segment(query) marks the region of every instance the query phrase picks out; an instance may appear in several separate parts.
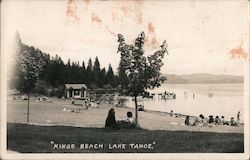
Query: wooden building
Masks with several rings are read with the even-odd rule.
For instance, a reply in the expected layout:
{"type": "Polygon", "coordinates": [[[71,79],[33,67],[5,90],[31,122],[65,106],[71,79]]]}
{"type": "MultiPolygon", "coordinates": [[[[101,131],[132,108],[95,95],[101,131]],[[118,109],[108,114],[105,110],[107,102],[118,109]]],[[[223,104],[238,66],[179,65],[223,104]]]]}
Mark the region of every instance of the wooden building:
{"type": "Polygon", "coordinates": [[[84,84],[65,84],[65,97],[68,98],[86,98],[87,96],[87,86],[84,84]]]}

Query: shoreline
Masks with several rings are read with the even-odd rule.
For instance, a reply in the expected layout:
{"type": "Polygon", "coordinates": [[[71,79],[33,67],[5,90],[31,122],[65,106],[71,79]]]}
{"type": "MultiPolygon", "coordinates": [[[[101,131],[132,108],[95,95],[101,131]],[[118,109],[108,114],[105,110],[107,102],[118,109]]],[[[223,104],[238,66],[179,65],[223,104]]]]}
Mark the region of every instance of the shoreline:
{"type": "MultiPolygon", "coordinates": [[[[72,105],[70,102],[72,101],[61,101],[60,103],[56,103],[38,102],[32,101],[30,108],[30,123],[42,125],[57,125],[81,127],[90,127],[103,128],[105,124],[106,117],[110,108],[114,108],[116,115],[116,120],[123,120],[127,119],[126,114],[129,110],[134,114],[135,108],[125,107],[112,107],[107,104],[101,104],[99,108],[94,108],[90,107],[86,110],[84,106],[72,105]],[[64,111],[64,107],[65,108],[73,110],[82,109],[78,112],[64,111]]],[[[218,125],[211,127],[187,126],[184,125],[185,117],[183,114],[178,117],[171,117],[169,112],[154,111],[150,110],[144,111],[138,111],[138,121],[141,128],[151,130],[181,131],[191,131],[206,132],[229,133],[244,133],[244,124],[242,124],[238,127],[222,125],[218,125]]],[[[26,123],[27,101],[7,101],[7,123],[26,123]]]]}
{"type": "MultiPolygon", "coordinates": [[[[144,109],[144,111],[137,111],[140,112],[144,112],[153,113],[162,114],[166,114],[170,116],[171,114],[171,112],[163,111],[154,110],[148,109],[144,109]]],[[[179,113],[173,113],[173,116],[185,117],[188,116],[192,118],[197,118],[198,116],[191,115],[179,113]]],[[[125,108],[132,109],[130,108],[134,109],[133,108],[128,106],[125,106],[123,108],[125,108]]],[[[243,125],[244,125],[244,122],[241,122],[238,124],[243,125]]],[[[113,107],[116,108],[118,107],[113,107]]],[[[121,108],[123,107],[119,107],[121,108]]]]}

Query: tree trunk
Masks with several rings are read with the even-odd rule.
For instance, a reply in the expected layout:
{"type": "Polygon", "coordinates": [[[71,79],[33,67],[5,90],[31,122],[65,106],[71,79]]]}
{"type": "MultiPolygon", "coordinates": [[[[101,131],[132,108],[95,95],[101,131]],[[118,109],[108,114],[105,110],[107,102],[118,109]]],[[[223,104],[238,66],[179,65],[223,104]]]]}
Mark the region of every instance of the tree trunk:
{"type": "Polygon", "coordinates": [[[135,122],[136,126],[140,126],[138,124],[138,109],[137,100],[137,96],[135,96],[135,122]]]}
{"type": "Polygon", "coordinates": [[[30,98],[30,93],[28,91],[28,101],[27,114],[27,123],[29,123],[29,112],[30,98]]]}

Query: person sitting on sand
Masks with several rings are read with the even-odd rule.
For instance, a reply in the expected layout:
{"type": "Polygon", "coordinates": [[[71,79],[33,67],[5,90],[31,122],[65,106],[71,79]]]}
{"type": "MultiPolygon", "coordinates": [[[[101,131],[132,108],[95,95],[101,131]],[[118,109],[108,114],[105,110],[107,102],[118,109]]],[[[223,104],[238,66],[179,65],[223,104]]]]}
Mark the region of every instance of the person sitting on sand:
{"type": "Polygon", "coordinates": [[[106,128],[118,129],[118,127],[115,116],[115,112],[113,108],[109,110],[108,117],[106,118],[105,127],[106,128]]]}
{"type": "Polygon", "coordinates": [[[221,115],[221,121],[224,126],[224,124],[225,120],[223,115],[222,117],[221,115]]]}
{"type": "Polygon", "coordinates": [[[182,115],[180,113],[176,113],[175,116],[175,118],[178,118],[182,115]]]}
{"type": "Polygon", "coordinates": [[[129,129],[134,128],[136,127],[135,123],[135,119],[133,117],[132,112],[128,111],[130,112],[127,112],[127,119],[126,120],[122,120],[118,121],[119,128],[125,128],[129,129]]]}
{"type": "Polygon", "coordinates": [[[135,124],[135,119],[133,117],[132,112],[127,112],[127,121],[132,124],[135,124]]]}
{"type": "Polygon", "coordinates": [[[225,121],[225,120],[224,116],[221,116],[221,123],[224,125],[229,125],[228,121],[225,121]]]}
{"type": "Polygon", "coordinates": [[[209,118],[208,123],[214,123],[214,120],[213,115],[210,115],[209,118]]]}
{"type": "Polygon", "coordinates": [[[215,124],[219,125],[223,123],[222,122],[220,118],[218,117],[220,116],[216,116],[215,120],[215,124]]]}
{"type": "Polygon", "coordinates": [[[239,126],[237,122],[235,121],[233,117],[231,117],[231,126],[239,126]]]}
{"type": "Polygon", "coordinates": [[[200,117],[196,117],[193,125],[196,126],[201,126],[202,119],[200,117]]]}
{"type": "Polygon", "coordinates": [[[190,126],[191,126],[190,119],[190,117],[188,116],[186,116],[185,121],[185,125],[190,126]]]}
{"type": "Polygon", "coordinates": [[[204,117],[201,113],[198,118],[197,116],[194,123],[194,126],[200,126],[201,127],[206,126],[206,123],[204,123],[204,117]]]}

